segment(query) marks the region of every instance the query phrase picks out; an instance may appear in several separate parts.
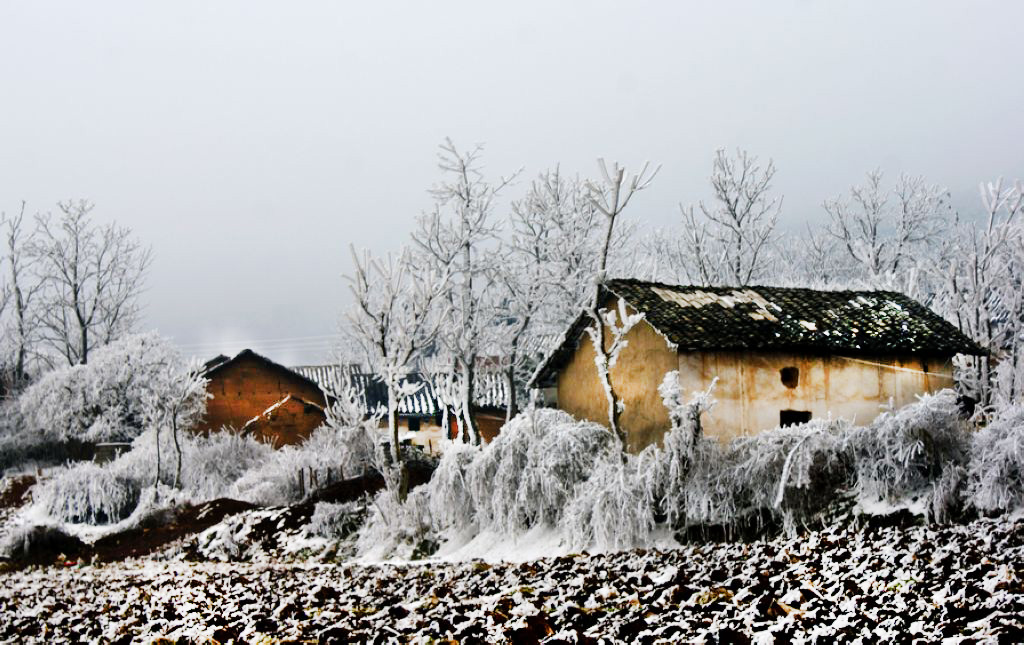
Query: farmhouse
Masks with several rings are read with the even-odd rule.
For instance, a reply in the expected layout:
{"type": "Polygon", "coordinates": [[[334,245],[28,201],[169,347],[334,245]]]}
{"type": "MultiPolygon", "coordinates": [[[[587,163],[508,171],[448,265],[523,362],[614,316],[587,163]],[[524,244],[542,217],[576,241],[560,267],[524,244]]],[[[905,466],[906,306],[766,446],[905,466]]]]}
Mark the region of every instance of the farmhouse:
{"type": "MultiPolygon", "coordinates": [[[[406,377],[405,382],[421,385],[417,391],[400,402],[397,411],[397,419],[400,430],[413,444],[420,445],[429,452],[435,452],[444,436],[443,425],[444,404],[440,401],[431,382],[421,374],[413,372],[406,377]]],[[[357,365],[310,365],[291,368],[296,372],[316,382],[329,397],[338,398],[345,387],[353,387],[363,395],[363,404],[367,410],[382,417],[381,425],[386,425],[387,393],[385,385],[375,375],[362,372],[357,365]]],[[[488,442],[497,435],[505,420],[506,390],[504,378],[499,373],[479,373],[475,394],[475,404],[472,411],[473,419],[483,439],[488,442]]],[[[449,410],[449,439],[458,437],[458,423],[449,410]]]]}
{"type": "MultiPolygon", "coordinates": [[[[949,323],[914,300],[897,293],[878,291],[821,291],[809,289],[757,287],[719,288],[672,285],[631,280],[610,280],[602,289],[603,307],[613,307],[623,299],[630,314],[642,313],[645,318],[625,335],[628,342],[611,371],[612,385],[625,406],[620,418],[632,452],[658,441],[670,423],[657,389],[667,372],[677,369],[683,393],[704,390],[717,378],[713,396],[718,403],[704,419],[704,433],[722,440],[831,415],[867,424],[890,404],[898,407],[914,401],[917,395],[953,386],[953,355],[982,353],[981,349],[949,323]]],[[[595,369],[593,346],[584,330],[591,320],[584,314],[571,326],[560,345],[539,368],[532,383],[574,416],[607,424],[607,399],[595,369]]]]}
{"type": "Polygon", "coordinates": [[[316,382],[247,348],[233,357],[220,356],[206,363],[203,375],[209,380],[207,391],[213,397],[208,400],[206,417],[196,431],[207,432],[227,427],[252,434],[261,440],[276,446],[301,443],[318,427],[324,423],[327,398],[316,382]]]}

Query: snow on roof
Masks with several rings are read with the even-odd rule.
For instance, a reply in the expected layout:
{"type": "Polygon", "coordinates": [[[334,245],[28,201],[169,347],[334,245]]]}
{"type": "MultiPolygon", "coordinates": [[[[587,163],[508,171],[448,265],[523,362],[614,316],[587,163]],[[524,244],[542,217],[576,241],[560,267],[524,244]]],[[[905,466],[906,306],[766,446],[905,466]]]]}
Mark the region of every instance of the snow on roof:
{"type": "MultiPolygon", "coordinates": [[[[374,375],[360,372],[351,366],[339,365],[295,366],[292,370],[318,383],[326,395],[336,397],[347,387],[353,386],[362,391],[367,409],[371,411],[383,411],[387,409],[387,392],[384,383],[374,375]]],[[[440,413],[441,407],[432,383],[423,374],[413,372],[404,381],[422,385],[417,391],[400,402],[398,409],[399,416],[430,417],[440,413]]],[[[505,408],[508,399],[505,381],[501,374],[489,372],[478,372],[473,400],[476,405],[485,408],[505,408]]]]}

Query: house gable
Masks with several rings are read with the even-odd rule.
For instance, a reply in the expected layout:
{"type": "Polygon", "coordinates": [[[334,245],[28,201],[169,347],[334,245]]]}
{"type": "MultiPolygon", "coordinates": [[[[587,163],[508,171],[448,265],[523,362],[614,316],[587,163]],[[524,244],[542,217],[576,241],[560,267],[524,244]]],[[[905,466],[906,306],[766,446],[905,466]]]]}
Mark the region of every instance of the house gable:
{"type": "Polygon", "coordinates": [[[208,380],[207,390],[212,396],[207,403],[207,412],[203,422],[197,427],[197,431],[208,432],[226,427],[239,430],[247,423],[290,395],[324,408],[327,404],[326,397],[315,382],[250,350],[245,350],[231,359],[217,362],[203,374],[208,380]]]}
{"type": "MultiPolygon", "coordinates": [[[[625,335],[627,342],[610,374],[613,387],[625,407],[620,419],[623,427],[628,428],[627,439],[630,451],[639,451],[644,447],[659,440],[669,422],[668,414],[657,391],[666,373],[677,368],[677,353],[651,325],[643,320],[625,335]]],[[[558,405],[578,419],[586,419],[607,425],[608,413],[608,399],[596,373],[594,348],[588,336],[584,335],[557,375],[558,405]]]]}

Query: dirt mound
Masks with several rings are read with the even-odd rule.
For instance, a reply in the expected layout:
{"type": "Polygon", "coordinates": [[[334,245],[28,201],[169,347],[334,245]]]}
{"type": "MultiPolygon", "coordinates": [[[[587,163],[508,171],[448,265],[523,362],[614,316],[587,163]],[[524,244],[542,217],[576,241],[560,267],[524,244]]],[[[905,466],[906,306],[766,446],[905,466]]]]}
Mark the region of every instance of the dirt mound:
{"type": "Polygon", "coordinates": [[[76,537],[66,533],[58,527],[50,526],[30,526],[17,531],[8,540],[11,551],[9,561],[4,562],[4,568],[17,569],[32,565],[48,565],[53,564],[74,565],[89,552],[89,546],[76,537]]]}
{"type": "Polygon", "coordinates": [[[256,508],[250,503],[226,498],[222,498],[195,506],[189,505],[180,508],[173,512],[159,514],[145,521],[138,527],[103,537],[92,545],[91,554],[99,561],[107,562],[142,556],[153,552],[177,540],[200,532],[222,521],[225,517],[256,508]]]}
{"type": "Polygon", "coordinates": [[[18,508],[28,501],[28,492],[36,482],[36,477],[32,475],[21,475],[23,476],[13,477],[9,479],[6,486],[0,493],[0,508],[18,508]]]}
{"type": "MultiPolygon", "coordinates": [[[[339,481],[320,488],[312,493],[302,504],[321,502],[340,503],[357,501],[368,495],[372,495],[383,489],[385,484],[384,478],[376,471],[359,477],[339,481]]],[[[407,462],[410,489],[429,482],[434,471],[435,467],[427,463],[416,461],[407,462]]]]}

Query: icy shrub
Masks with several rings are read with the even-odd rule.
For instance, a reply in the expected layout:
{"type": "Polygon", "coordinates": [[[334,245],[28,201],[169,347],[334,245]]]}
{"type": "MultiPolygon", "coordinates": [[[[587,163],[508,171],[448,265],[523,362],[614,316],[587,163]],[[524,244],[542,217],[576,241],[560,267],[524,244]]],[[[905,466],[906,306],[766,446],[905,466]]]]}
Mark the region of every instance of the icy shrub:
{"type": "Polygon", "coordinates": [[[271,453],[263,463],[247,471],[233,486],[233,497],[259,505],[284,505],[299,501],[311,490],[311,474],[318,484],[324,484],[330,479],[351,478],[363,475],[371,468],[374,442],[373,430],[363,427],[337,429],[324,426],[317,429],[303,444],[286,446],[271,453]]]}
{"type": "Polygon", "coordinates": [[[1000,417],[974,435],[971,459],[967,470],[969,479],[968,488],[969,498],[978,510],[986,512],[1011,511],[1024,508],[1024,407],[1018,406],[1006,410],[1000,417]]]}
{"type": "Polygon", "coordinates": [[[267,461],[273,453],[273,448],[249,436],[244,436],[237,433],[224,431],[213,433],[207,436],[190,437],[183,457],[182,488],[198,501],[202,501],[227,496],[233,484],[248,471],[267,461]]]}
{"type": "Polygon", "coordinates": [[[310,534],[332,539],[343,539],[355,533],[362,525],[366,516],[366,507],[363,503],[354,502],[338,504],[334,503],[318,502],[315,507],[308,525],[308,530],[310,534]]]}
{"type": "Polygon", "coordinates": [[[470,466],[479,456],[482,450],[479,446],[457,442],[450,442],[445,447],[443,455],[428,485],[428,507],[434,529],[441,530],[451,527],[466,528],[475,524],[476,506],[469,486],[467,472],[470,466]]]}
{"type": "Polygon", "coordinates": [[[956,498],[947,489],[958,480],[954,472],[943,472],[949,469],[961,469],[967,465],[970,442],[957,406],[955,393],[951,390],[944,390],[935,394],[922,395],[919,401],[896,411],[882,414],[869,427],[850,430],[847,436],[856,471],[856,486],[859,500],[870,502],[889,502],[918,498],[927,504],[926,512],[933,517],[944,516],[946,508],[942,506],[956,498]]]}
{"type": "Polygon", "coordinates": [[[617,453],[619,444],[607,428],[595,423],[577,421],[563,411],[537,408],[520,415],[504,426],[498,437],[482,450],[467,470],[470,488],[480,525],[511,533],[525,530],[538,523],[557,524],[565,505],[573,495],[577,485],[589,477],[598,458],[613,448],[617,453]]]}
{"type": "Polygon", "coordinates": [[[687,520],[692,524],[734,524],[767,514],[780,518],[791,532],[798,522],[806,522],[830,502],[849,479],[849,459],[844,449],[843,435],[848,423],[817,420],[802,425],[770,430],[751,437],[741,437],[722,447],[706,440],[700,443],[696,452],[694,469],[684,493],[687,520]]]}
{"type": "Polygon", "coordinates": [[[588,479],[577,488],[575,497],[567,504],[561,523],[563,531],[575,548],[623,549],[646,545],[654,526],[654,516],[652,502],[647,492],[643,475],[639,468],[640,460],[633,456],[622,457],[612,453],[599,461],[588,479]]]}
{"type": "Polygon", "coordinates": [[[399,501],[397,494],[397,475],[391,477],[385,472],[385,478],[389,485],[372,499],[367,520],[359,532],[357,543],[358,552],[378,557],[385,557],[397,554],[408,557],[415,551],[421,551],[424,542],[436,543],[436,534],[433,529],[429,511],[429,492],[427,486],[417,487],[410,492],[404,502],[399,501]]]}
{"type": "Polygon", "coordinates": [[[94,351],[88,364],[70,366],[52,370],[22,392],[18,399],[19,410],[27,430],[48,438],[59,440],[76,439],[93,442],[131,440],[149,425],[166,420],[173,411],[181,428],[186,428],[205,411],[205,383],[198,374],[197,365],[189,365],[166,340],[153,332],[128,336],[94,351]]]}
{"type": "Polygon", "coordinates": [[[685,503],[686,487],[697,451],[702,442],[701,416],[716,405],[712,395],[717,379],[713,381],[706,391],[696,392],[686,401],[680,389],[678,372],[674,370],[667,373],[659,387],[659,393],[669,414],[671,428],[663,438],[661,446],[653,445],[647,447],[639,456],[639,468],[644,480],[646,494],[653,504],[656,515],[665,519],[669,525],[677,525],[686,514],[685,503]]]}
{"type": "Polygon", "coordinates": [[[137,481],[91,462],[83,462],[67,468],[42,485],[35,498],[36,504],[44,510],[48,516],[58,520],[72,523],[105,524],[115,523],[129,517],[139,501],[140,487],[137,481]]]}

